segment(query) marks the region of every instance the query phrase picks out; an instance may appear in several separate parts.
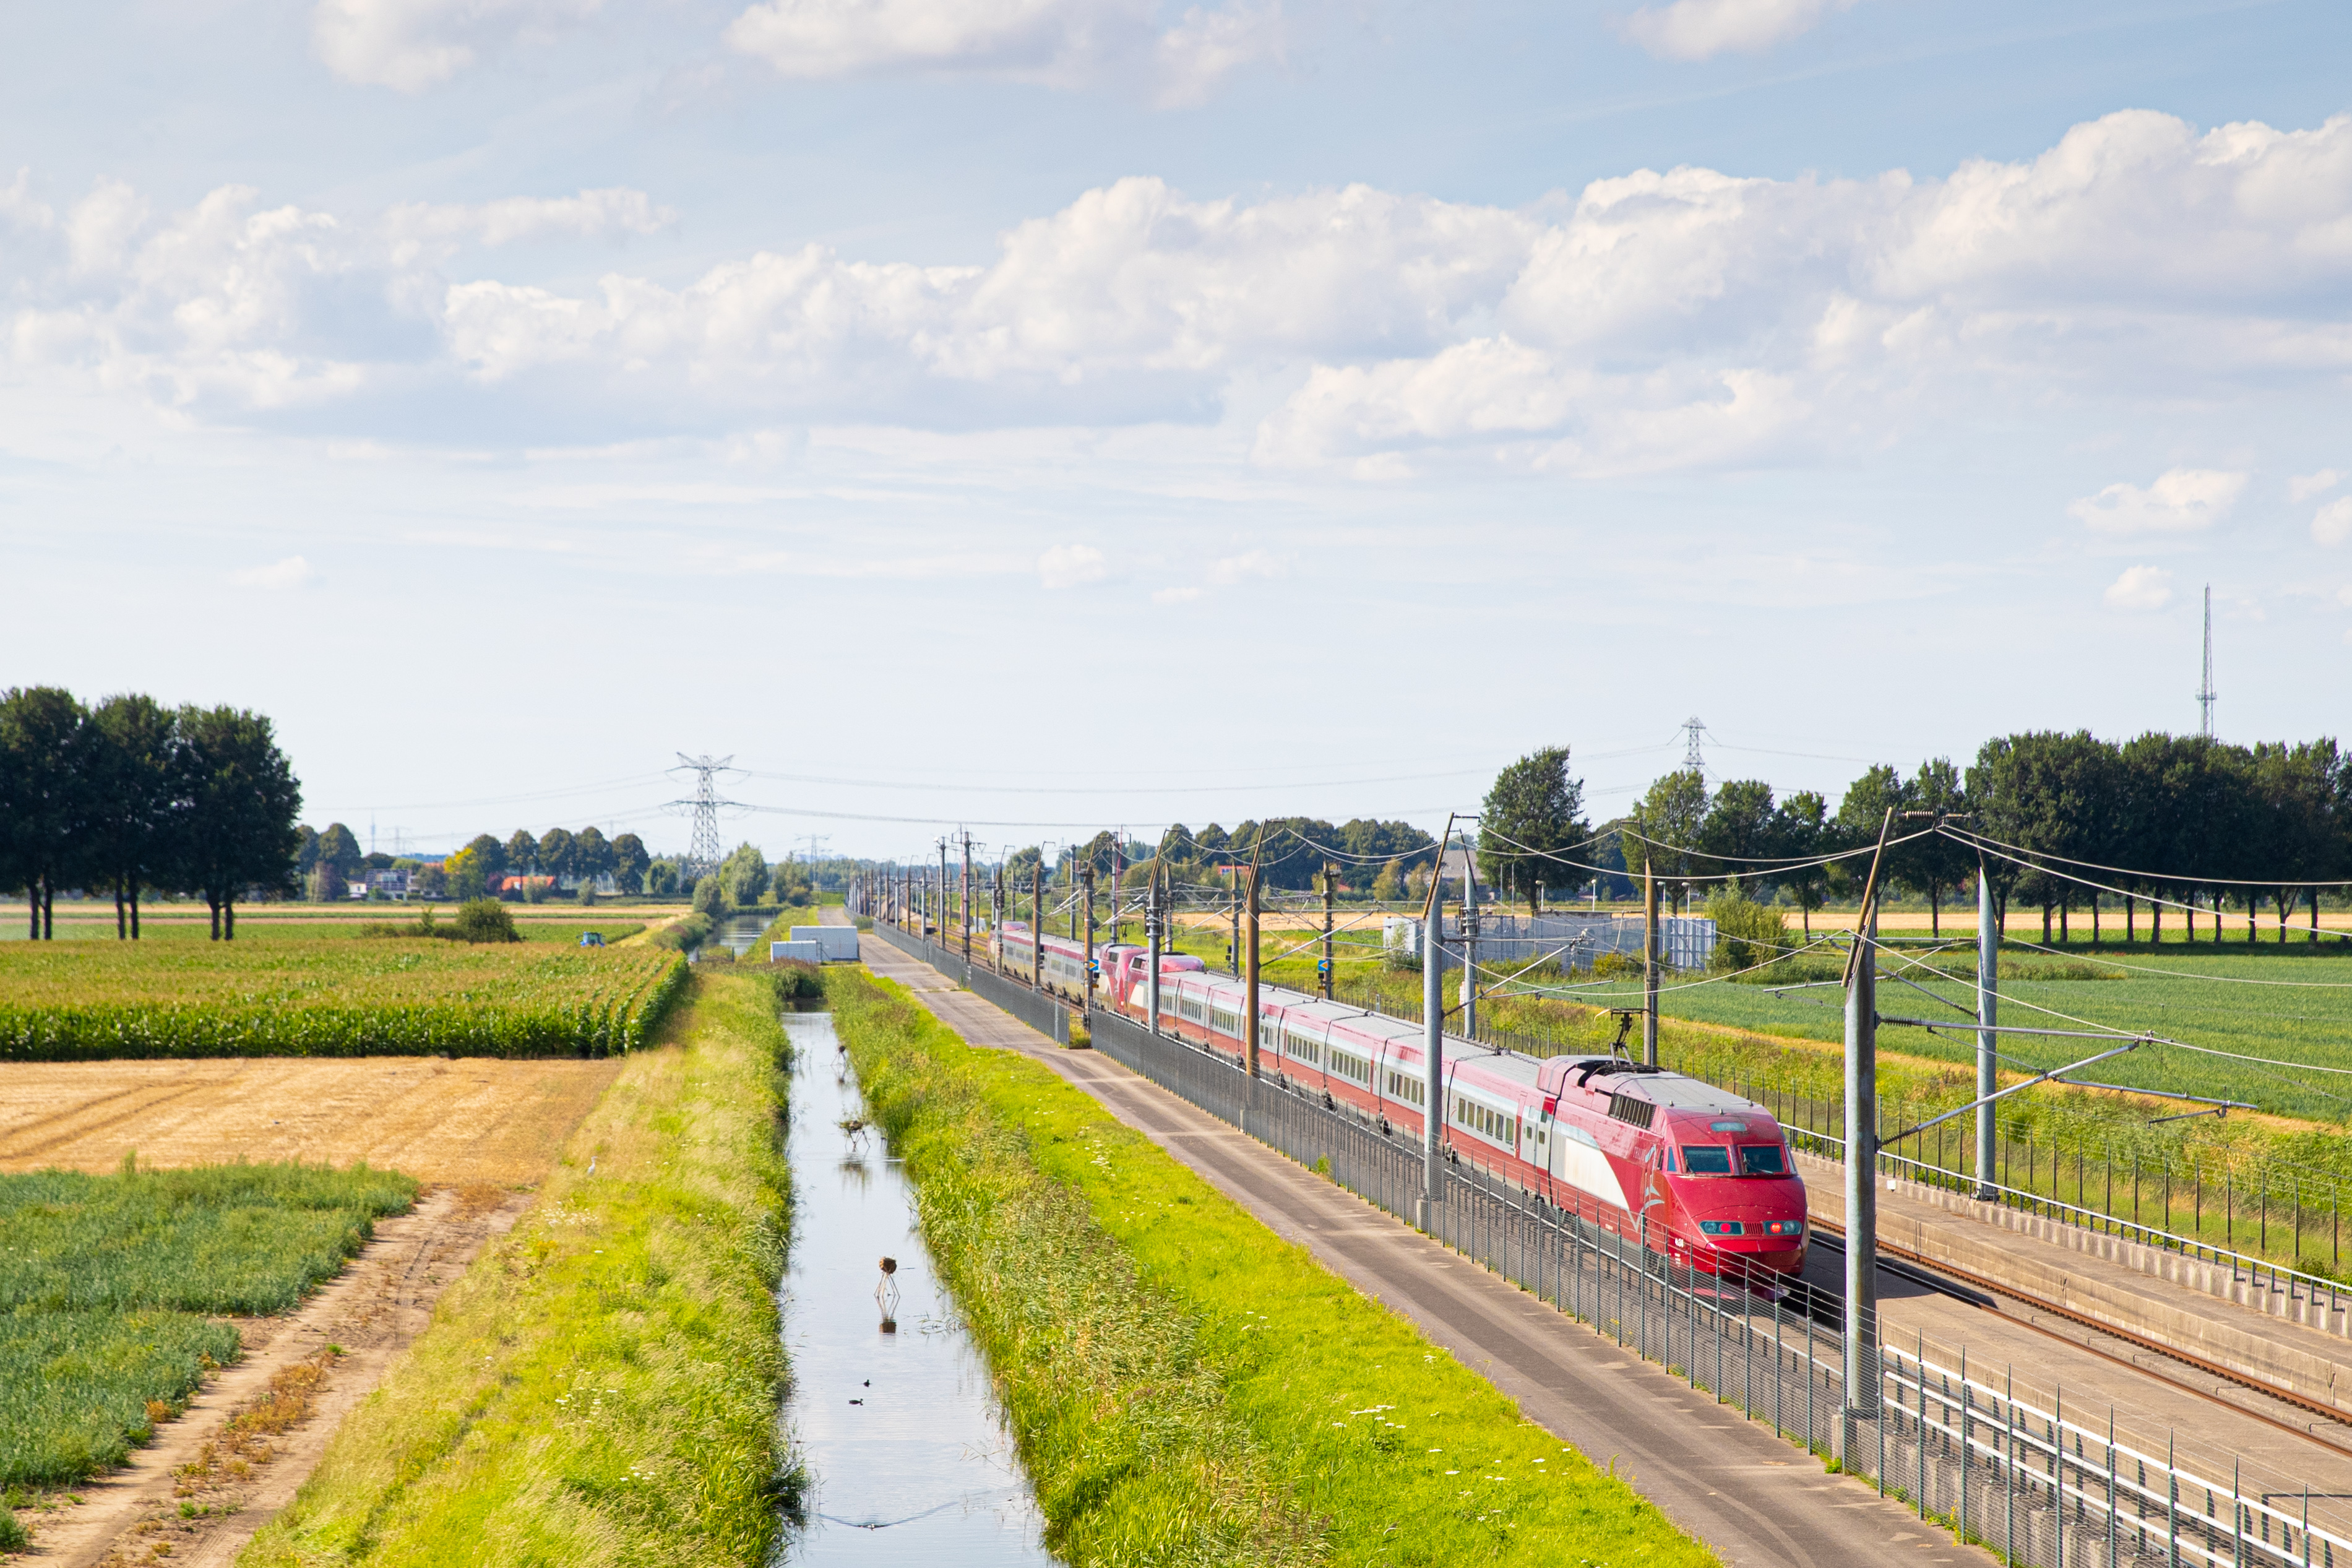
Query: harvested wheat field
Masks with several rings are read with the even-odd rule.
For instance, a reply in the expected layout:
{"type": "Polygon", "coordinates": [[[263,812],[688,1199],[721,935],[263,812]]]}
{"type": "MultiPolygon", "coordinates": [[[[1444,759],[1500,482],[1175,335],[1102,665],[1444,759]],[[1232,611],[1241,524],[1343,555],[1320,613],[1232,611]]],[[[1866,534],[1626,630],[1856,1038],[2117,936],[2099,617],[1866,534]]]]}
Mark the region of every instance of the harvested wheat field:
{"type": "Polygon", "coordinates": [[[344,1167],[362,1160],[432,1184],[536,1184],[553,1164],[568,1134],[621,1069],[622,1060],[371,1058],[350,1059],[269,1058],[0,1064],[0,1173],[54,1167],[107,1172],[134,1150],[142,1167],[176,1167],[236,1161],[295,1161],[344,1167]]]}

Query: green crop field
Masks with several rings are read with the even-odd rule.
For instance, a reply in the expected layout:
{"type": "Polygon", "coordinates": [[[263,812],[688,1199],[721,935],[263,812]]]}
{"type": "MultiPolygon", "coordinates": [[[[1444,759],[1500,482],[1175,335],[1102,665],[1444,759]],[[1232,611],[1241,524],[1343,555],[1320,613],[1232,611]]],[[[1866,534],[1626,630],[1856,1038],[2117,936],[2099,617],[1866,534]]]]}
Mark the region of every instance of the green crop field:
{"type": "Polygon", "coordinates": [[[195,1057],[438,1054],[529,1057],[617,1055],[638,1047],[682,984],[683,963],[675,953],[649,947],[577,948],[530,942],[473,945],[434,939],[279,936],[265,942],[12,943],[0,947],[0,1061],[195,1057]]]}
{"type": "MultiPolygon", "coordinates": [[[[2352,1111],[2352,962],[2211,952],[2192,954],[2134,952],[2104,960],[2120,978],[2091,980],[2002,979],[2002,1023],[2055,1029],[2096,1028],[2139,1032],[2215,1050],[2346,1070],[2341,1074],[2272,1067],[2160,1047],[2147,1047],[2086,1069],[2083,1076],[2108,1082],[2247,1101],[2269,1111],[2337,1121],[2352,1111]]],[[[1663,1014],[1768,1033],[1832,1041],[1843,1039],[1840,993],[1831,985],[1775,994],[1764,987],[1737,984],[1693,984],[1677,975],[1660,997],[1663,1014]]],[[[1920,987],[1882,981],[1877,1005],[1882,1016],[1951,1019],[1963,1026],[1973,1005],[1973,984],[1927,977],[1920,987]]],[[[1974,1061],[1973,1036],[1933,1035],[1918,1027],[1887,1026],[1879,1034],[1884,1049],[1952,1062],[1974,1061]]],[[[2091,1041],[2011,1035],[2001,1045],[2004,1054],[2036,1069],[2065,1064],[2103,1047],[2091,1041]]],[[[1638,984],[1577,993],[1579,1000],[1601,1006],[1638,1005],[1638,984]]],[[[1891,951],[1888,964],[1898,973],[1906,968],[1900,950],[1891,951]]]]}
{"type": "MultiPolygon", "coordinates": [[[[352,912],[329,915],[258,913],[240,909],[235,945],[268,945],[331,940],[381,940],[385,929],[416,921],[428,906],[355,905],[352,912]]],[[[518,936],[527,942],[576,945],[583,932],[595,931],[610,943],[644,930],[646,921],[618,914],[604,918],[562,908],[551,917],[531,905],[510,906],[518,936]]],[[[211,944],[209,926],[200,908],[193,916],[178,906],[166,906],[163,915],[152,908],[144,912],[140,944],[211,944]]],[[[61,904],[56,928],[58,942],[115,943],[118,938],[110,905],[100,920],[78,910],[69,917],[61,904]]],[[[0,941],[21,942],[26,938],[25,922],[0,915],[0,941]]],[[[437,921],[446,926],[454,916],[446,905],[433,910],[437,921]]]]}
{"type": "Polygon", "coordinates": [[[239,1165],[99,1176],[61,1171],[0,1176],[0,1484],[66,1485],[121,1463],[131,1447],[147,1441],[156,1420],[183,1407],[208,1370],[238,1355],[237,1330],[215,1315],[281,1312],[337,1271],[370,1236],[373,1219],[407,1209],[417,1185],[404,1176],[360,1167],[342,1173],[289,1165],[239,1165]]]}

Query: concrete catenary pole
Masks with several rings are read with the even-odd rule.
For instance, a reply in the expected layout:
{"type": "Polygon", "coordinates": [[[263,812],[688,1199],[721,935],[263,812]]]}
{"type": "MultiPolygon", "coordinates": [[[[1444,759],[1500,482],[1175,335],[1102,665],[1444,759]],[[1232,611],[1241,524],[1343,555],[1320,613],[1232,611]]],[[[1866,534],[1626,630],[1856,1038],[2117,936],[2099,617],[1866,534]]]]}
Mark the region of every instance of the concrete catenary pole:
{"type": "Polygon", "coordinates": [[[1459,998],[1464,1037],[1475,1041],[1477,1037],[1476,1010],[1476,941],[1479,919],[1475,879],[1475,866],[1467,828],[1461,834],[1465,869],[1460,936],[1463,957],[1463,973],[1459,998]]]}
{"type": "Polygon", "coordinates": [[[1644,994],[1643,1033],[1644,1064],[1654,1067],[1658,1065],[1658,1018],[1660,924],[1658,888],[1650,858],[1645,853],[1643,868],[1645,917],[1643,957],[1644,994]]]}
{"type": "Polygon", "coordinates": [[[1147,950],[1147,974],[1146,978],[1148,1026],[1153,1034],[1158,1034],[1161,1009],[1160,972],[1162,947],[1163,904],[1160,898],[1159,878],[1156,869],[1148,886],[1145,921],[1147,950]]]}
{"type": "Polygon", "coordinates": [[[1253,1079],[1260,1075],[1260,926],[1258,867],[1254,863],[1247,870],[1244,893],[1244,915],[1242,936],[1245,945],[1244,958],[1244,1027],[1246,1070],[1253,1079]]]}
{"type": "MultiPolygon", "coordinates": [[[[1424,1072],[1424,1103],[1423,1107],[1425,1185],[1417,1223],[1423,1231],[1433,1227],[1435,1208],[1444,1198],[1444,1024],[1441,926],[1442,921],[1441,879],[1433,875],[1430,894],[1422,915],[1422,941],[1424,1072]]],[[[1442,838],[1438,869],[1442,864],[1442,838]]]]}
{"type": "Polygon", "coordinates": [[[1876,902],[1885,847],[1895,816],[1889,807],[1864,891],[1846,975],[1844,1090],[1844,1140],[1845,1300],[1843,1331],[1844,1417],[1841,1457],[1855,1451],[1855,1424],[1880,1419],[1883,1391],[1880,1374],[1876,1305],[1875,1155],[1878,1148],[1875,1082],[1875,982],[1876,902]]]}
{"type": "Polygon", "coordinates": [[[963,960],[968,967],[971,959],[972,917],[972,872],[971,850],[971,841],[968,832],[962,835],[962,868],[961,891],[961,941],[963,960]]]}
{"type": "Polygon", "coordinates": [[[1328,860],[1323,867],[1324,919],[1322,950],[1322,998],[1328,1001],[1333,997],[1334,957],[1335,883],[1338,867],[1328,860]]]}
{"type": "Polygon", "coordinates": [[[1124,872],[1123,847],[1126,830],[1122,827],[1113,837],[1109,893],[1109,943],[1118,944],[1122,936],[1121,903],[1124,872]]]}
{"type": "MultiPolygon", "coordinates": [[[[1979,916],[1977,1097],[1985,1101],[1997,1091],[1998,958],[2000,936],[1994,897],[1987,869],[1980,856],[1978,887],[1979,916]]],[[[1991,1103],[1980,1104],[1976,1114],[1976,1165],[1979,1196],[1993,1197],[1993,1173],[1996,1168],[1997,1110],[1991,1103]]]]}
{"type": "Polygon", "coordinates": [[[1096,979],[1094,956],[1096,950],[1094,942],[1095,920],[1094,909],[1095,870],[1090,863],[1079,871],[1082,892],[1082,911],[1085,932],[1082,960],[1085,990],[1084,1003],[1089,1013],[1093,1007],[1096,979]]]}
{"type": "Polygon", "coordinates": [[[1236,865],[1228,868],[1230,897],[1231,931],[1229,945],[1229,965],[1236,978],[1242,973],[1241,940],[1241,910],[1242,906],[1241,874],[1244,868],[1236,865]]]}
{"type": "Polygon", "coordinates": [[[944,942],[947,933],[948,903],[950,884],[948,854],[950,840],[943,837],[939,842],[940,854],[939,888],[940,892],[936,940],[944,942]]]}
{"type": "Polygon", "coordinates": [[[1042,940],[1044,910],[1043,900],[1043,857],[1041,848],[1038,859],[1033,866],[1032,906],[1030,925],[1032,939],[1032,992],[1043,992],[1042,940]]]}

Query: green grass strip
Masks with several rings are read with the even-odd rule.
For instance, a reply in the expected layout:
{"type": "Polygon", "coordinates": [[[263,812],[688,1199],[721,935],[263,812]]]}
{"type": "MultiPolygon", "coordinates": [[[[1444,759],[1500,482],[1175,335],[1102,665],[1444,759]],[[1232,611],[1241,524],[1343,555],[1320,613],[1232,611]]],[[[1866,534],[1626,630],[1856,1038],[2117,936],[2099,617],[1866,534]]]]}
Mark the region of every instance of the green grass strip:
{"type": "Polygon", "coordinates": [[[248,1565],[385,1564],[756,1565],[767,1559],[781,1502],[775,1411],[782,1364],[775,1298],[788,1217],[789,1184],[781,1144],[785,1042],[772,987],[759,976],[699,975],[660,1047],[635,1054],[577,1131],[531,1212],[447,1290],[407,1358],[342,1424],[321,1463],[287,1511],[258,1533],[238,1561],[248,1565]]]}
{"type": "Polygon", "coordinates": [[[0,1482],[55,1486],[84,1479],[123,1463],[162,1416],[183,1410],[211,1368],[237,1359],[237,1330],[205,1314],[257,1315],[287,1310],[342,1268],[372,1236],[373,1220],[408,1209],[418,1187],[409,1177],[361,1165],[344,1172],[292,1164],[244,1164],[140,1173],[127,1161],[122,1173],[100,1175],[55,1170],[0,1176],[0,1482]]]}
{"type": "Polygon", "coordinates": [[[1433,1563],[1706,1564],[1717,1560],[1635,1492],[1519,1415],[1514,1404],[1402,1320],[1353,1289],[1037,1062],[969,1046],[894,985],[838,967],[824,981],[868,1102],[914,1179],[926,1237],[989,1359],[1059,1554],[1073,1564],[1433,1563]]]}

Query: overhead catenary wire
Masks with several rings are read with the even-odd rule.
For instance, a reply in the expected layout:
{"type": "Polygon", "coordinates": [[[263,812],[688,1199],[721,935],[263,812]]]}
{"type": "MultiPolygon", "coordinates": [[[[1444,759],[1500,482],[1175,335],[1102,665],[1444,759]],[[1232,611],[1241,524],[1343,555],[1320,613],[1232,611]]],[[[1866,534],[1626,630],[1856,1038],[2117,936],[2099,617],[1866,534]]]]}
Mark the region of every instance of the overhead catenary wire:
{"type": "MultiPolygon", "coordinates": [[[[2151,905],[2175,909],[2191,915],[2211,913],[2218,924],[2220,910],[2207,910],[2193,905],[2140,891],[2133,891],[2042,866],[1939,827],[1934,829],[1993,857],[2021,868],[2073,884],[2115,894],[2118,898],[2137,899],[2151,905]]],[[[2352,933],[2311,927],[2312,931],[2340,940],[2352,940],[2352,933]]],[[[2183,879],[2188,882],[2193,884],[2194,879],[2183,879]]],[[[2263,884],[2244,884],[2258,887],[2263,884]]]]}
{"type": "Polygon", "coordinates": [[[2288,888],[2304,889],[2325,889],[2352,887],[2352,878],[2314,881],[2175,875],[2141,868],[2115,866],[2078,859],[2006,842],[1972,830],[1945,830],[1948,835],[1977,847],[1990,846],[2063,864],[2140,878],[2168,885],[2249,887],[2266,889],[2288,888]]]}

